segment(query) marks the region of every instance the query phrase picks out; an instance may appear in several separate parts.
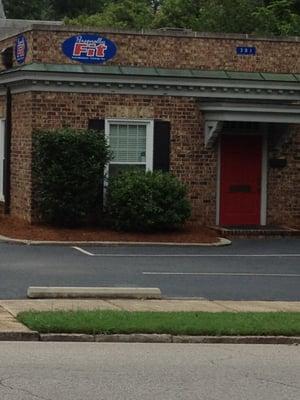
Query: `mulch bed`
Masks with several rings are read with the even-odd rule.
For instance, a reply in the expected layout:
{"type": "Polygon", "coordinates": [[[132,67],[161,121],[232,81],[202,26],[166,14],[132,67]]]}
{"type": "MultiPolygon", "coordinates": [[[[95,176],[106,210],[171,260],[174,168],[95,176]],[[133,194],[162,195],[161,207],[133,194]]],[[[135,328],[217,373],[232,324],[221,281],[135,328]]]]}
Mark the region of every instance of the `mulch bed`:
{"type": "Polygon", "coordinates": [[[32,225],[24,221],[7,216],[0,215],[0,235],[16,239],[36,240],[57,241],[114,241],[151,242],[164,242],[187,243],[212,243],[217,241],[218,233],[213,230],[195,223],[188,222],[181,230],[169,232],[149,233],[132,233],[118,232],[111,230],[94,227],[88,227],[72,229],[60,228],[56,228],[49,226],[37,224],[32,225]]]}

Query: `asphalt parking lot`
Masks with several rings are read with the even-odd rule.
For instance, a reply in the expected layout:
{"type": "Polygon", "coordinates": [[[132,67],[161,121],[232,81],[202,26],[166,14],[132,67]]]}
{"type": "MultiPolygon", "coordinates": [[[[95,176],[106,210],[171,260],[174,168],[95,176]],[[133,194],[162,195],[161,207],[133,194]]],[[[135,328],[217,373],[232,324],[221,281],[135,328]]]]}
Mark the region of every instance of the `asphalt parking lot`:
{"type": "Polygon", "coordinates": [[[283,239],[236,240],[229,246],[216,248],[191,246],[86,246],[82,247],[70,246],[34,246],[0,243],[0,299],[16,299],[25,298],[27,286],[124,286],[159,287],[165,297],[185,298],[198,297],[214,300],[267,300],[300,301],[300,239],[293,238],[283,239]]]}

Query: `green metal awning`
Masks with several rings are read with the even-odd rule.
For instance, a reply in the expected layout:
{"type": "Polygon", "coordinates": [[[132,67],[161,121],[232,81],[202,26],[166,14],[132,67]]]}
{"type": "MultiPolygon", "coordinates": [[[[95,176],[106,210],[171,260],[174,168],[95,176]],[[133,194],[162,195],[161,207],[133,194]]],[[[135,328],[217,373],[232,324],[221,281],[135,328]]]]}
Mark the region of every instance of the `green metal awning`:
{"type": "Polygon", "coordinates": [[[18,71],[54,73],[64,73],[87,74],[105,75],[159,77],[166,77],[182,79],[186,78],[236,80],[242,81],[247,80],[264,82],[300,82],[300,74],[284,74],[265,72],[245,72],[239,71],[188,69],[175,69],[148,67],[143,67],[107,65],[66,64],[55,64],[33,63],[0,72],[0,75],[12,73],[18,71]]]}
{"type": "MultiPolygon", "coordinates": [[[[217,70],[186,69],[107,65],[73,64],[56,64],[32,63],[0,72],[0,88],[5,94],[5,87],[9,86],[13,94],[33,91],[110,94],[153,96],[174,96],[198,98],[203,105],[212,102],[225,102],[229,104],[229,109],[233,107],[232,103],[248,104],[273,106],[280,105],[285,107],[285,117],[283,118],[284,112],[278,108],[273,112],[264,111],[269,120],[278,116],[285,121],[298,121],[300,98],[300,74],[284,74],[265,72],[253,72],[217,70]],[[293,107],[293,113],[289,112],[293,107]]],[[[246,116],[253,118],[253,114],[258,115],[258,112],[254,111],[246,116]]],[[[226,119],[228,115],[228,110],[218,110],[219,114],[226,112],[226,119]]],[[[244,115],[240,109],[233,117],[244,115]]],[[[208,109],[205,114],[214,117],[208,109]]]]}
{"type": "Polygon", "coordinates": [[[197,98],[199,109],[204,116],[206,146],[212,146],[218,136],[223,122],[230,121],[246,121],[264,123],[285,123],[300,124],[300,74],[284,74],[265,72],[254,72],[214,70],[163,68],[109,65],[57,64],[32,63],[11,69],[0,73],[0,88],[10,87],[12,93],[35,92],[55,92],[121,95],[162,96],[197,98]]]}

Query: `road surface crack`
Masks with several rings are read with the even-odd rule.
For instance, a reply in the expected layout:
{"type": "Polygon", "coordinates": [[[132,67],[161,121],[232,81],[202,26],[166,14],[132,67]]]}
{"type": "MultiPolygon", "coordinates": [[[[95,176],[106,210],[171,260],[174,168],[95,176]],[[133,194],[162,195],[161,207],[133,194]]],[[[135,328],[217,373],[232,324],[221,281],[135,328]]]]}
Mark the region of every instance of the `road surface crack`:
{"type": "Polygon", "coordinates": [[[213,360],[209,360],[209,363],[213,365],[214,366],[218,366],[219,362],[230,360],[234,358],[232,355],[228,355],[228,356],[220,358],[215,359],[213,360]]]}
{"type": "Polygon", "coordinates": [[[34,393],[28,390],[10,385],[4,382],[10,379],[11,378],[7,378],[0,380],[0,387],[11,390],[12,391],[19,391],[20,393],[24,393],[29,395],[37,399],[42,400],[52,400],[52,399],[41,396],[34,393]]]}
{"type": "Polygon", "coordinates": [[[289,384],[279,381],[278,381],[271,379],[265,378],[261,378],[253,376],[251,377],[254,379],[263,382],[275,384],[284,386],[286,387],[295,389],[300,390],[300,386],[292,385],[294,384],[289,384]]]}
{"type": "MultiPolygon", "coordinates": [[[[264,378],[257,377],[250,374],[250,375],[246,373],[242,373],[242,376],[256,380],[262,382],[280,385],[290,388],[300,390],[300,386],[295,385],[291,384],[283,383],[285,382],[277,381],[272,379],[264,378]]],[[[229,356],[227,357],[220,358],[213,360],[209,360],[210,364],[214,366],[218,366],[219,363],[223,361],[227,361],[234,358],[235,357],[229,356]]],[[[239,371],[239,369],[233,366],[231,366],[231,368],[237,371],[239,371]]]]}

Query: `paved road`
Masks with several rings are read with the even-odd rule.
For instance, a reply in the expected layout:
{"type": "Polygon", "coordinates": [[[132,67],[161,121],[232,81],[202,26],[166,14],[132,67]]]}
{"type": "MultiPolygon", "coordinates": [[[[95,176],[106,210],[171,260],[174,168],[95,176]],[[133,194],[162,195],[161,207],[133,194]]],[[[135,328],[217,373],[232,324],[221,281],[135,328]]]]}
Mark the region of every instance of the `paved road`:
{"type": "Polygon", "coordinates": [[[0,400],[151,400],[258,400],[300,400],[300,348],[294,346],[226,345],[127,344],[47,343],[9,343],[1,342],[0,347],[0,400]]]}
{"type": "Polygon", "coordinates": [[[173,297],[202,297],[212,300],[267,300],[300,301],[300,239],[278,239],[266,240],[235,240],[231,246],[215,248],[192,247],[134,246],[114,246],[73,248],[69,246],[35,246],[0,244],[0,299],[25,298],[27,286],[127,286],[160,287],[164,296],[173,297]]]}

